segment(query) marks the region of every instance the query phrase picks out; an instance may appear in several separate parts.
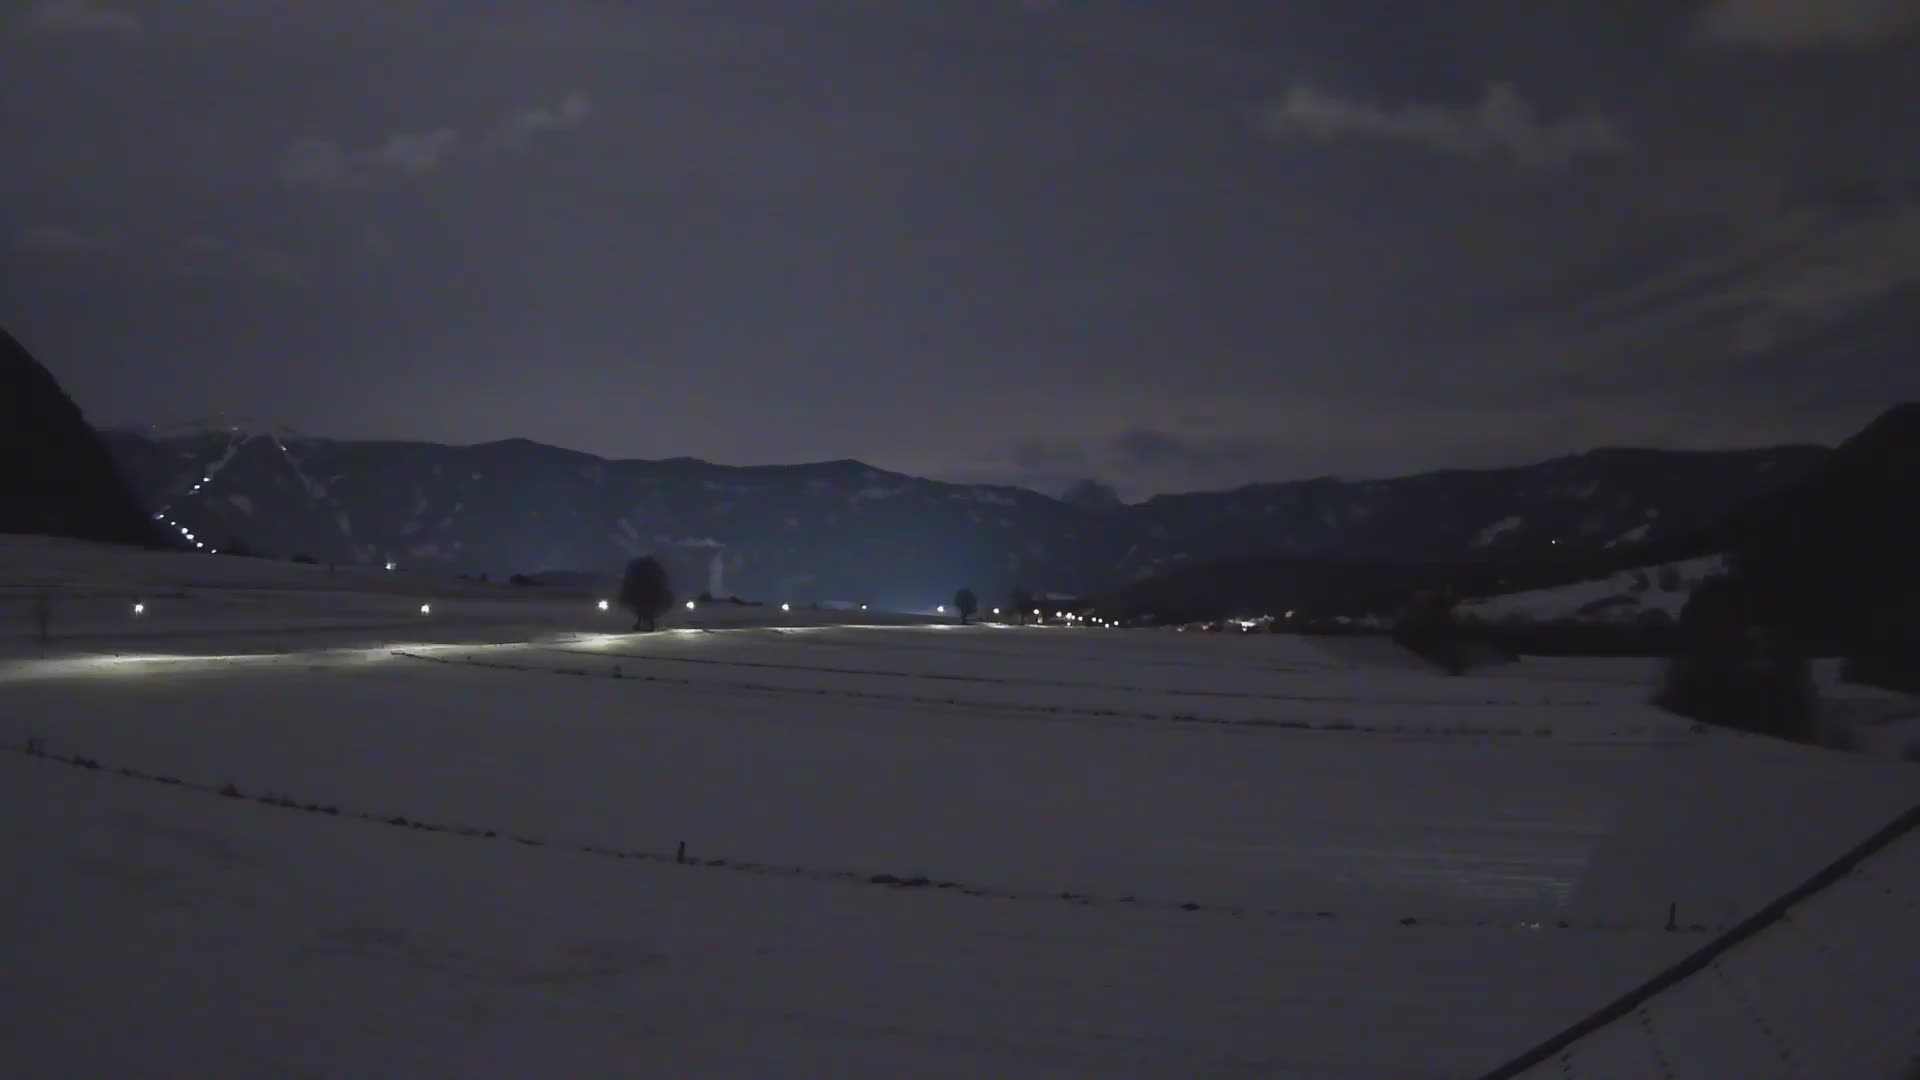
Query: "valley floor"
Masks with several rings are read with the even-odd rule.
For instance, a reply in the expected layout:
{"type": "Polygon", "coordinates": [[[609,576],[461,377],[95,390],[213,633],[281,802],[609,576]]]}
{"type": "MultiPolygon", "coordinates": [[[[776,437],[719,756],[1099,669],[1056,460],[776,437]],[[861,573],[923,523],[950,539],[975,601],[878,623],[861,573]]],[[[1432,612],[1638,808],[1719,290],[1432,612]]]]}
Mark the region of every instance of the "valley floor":
{"type": "MultiPolygon", "coordinates": [[[[42,650],[19,618],[0,628],[0,744],[43,743],[47,757],[0,752],[0,854],[11,880],[0,892],[0,1061],[11,1076],[737,1075],[1462,1077],[1484,1072],[1699,949],[1908,808],[1920,790],[1914,765],[1703,731],[1646,708],[1643,666],[1581,661],[1531,662],[1455,680],[1382,654],[1336,653],[1303,638],[942,625],[878,614],[857,627],[760,610],[696,613],[662,634],[619,635],[579,599],[537,600],[384,576],[327,584],[316,570],[178,557],[149,565],[48,545],[11,589],[56,583],[65,598],[57,639],[42,650]],[[131,598],[166,593],[146,615],[128,615],[131,598]]],[[[1920,953],[1910,857],[1892,872],[1893,900],[1856,900],[1842,937],[1746,995],[1761,1012],[1795,1009],[1795,993],[1855,990],[1863,1005],[1834,1020],[1863,1064],[1895,1063],[1914,1048],[1920,996],[1897,972],[1920,953]]],[[[1756,1046],[1754,1032],[1697,1008],[1664,1044],[1679,1076],[1705,1075],[1756,1046]]]]}

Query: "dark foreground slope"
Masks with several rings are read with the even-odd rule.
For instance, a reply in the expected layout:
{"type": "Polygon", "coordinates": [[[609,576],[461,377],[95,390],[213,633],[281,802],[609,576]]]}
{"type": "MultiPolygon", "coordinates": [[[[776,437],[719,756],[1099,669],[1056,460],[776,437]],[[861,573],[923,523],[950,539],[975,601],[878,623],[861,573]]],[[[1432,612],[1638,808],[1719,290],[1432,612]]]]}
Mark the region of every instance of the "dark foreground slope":
{"type": "Polygon", "coordinates": [[[108,449],[53,377],[8,333],[0,329],[0,533],[33,533],[125,544],[160,546],[165,540],[142,507],[108,449]]]}
{"type": "Polygon", "coordinates": [[[1920,451],[1920,404],[1908,403],[1890,410],[1843,444],[1799,482],[1741,508],[1726,523],[1727,549],[1735,553],[1741,570],[1776,620],[1804,631],[1826,651],[1868,658],[1911,671],[1911,681],[1920,682],[1920,451]]]}

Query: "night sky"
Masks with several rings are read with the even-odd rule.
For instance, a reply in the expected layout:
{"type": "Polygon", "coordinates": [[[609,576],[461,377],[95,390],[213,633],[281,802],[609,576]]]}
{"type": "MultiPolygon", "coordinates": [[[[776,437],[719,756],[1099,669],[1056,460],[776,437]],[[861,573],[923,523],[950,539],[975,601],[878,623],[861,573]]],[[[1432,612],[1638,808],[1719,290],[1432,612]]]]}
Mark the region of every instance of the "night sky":
{"type": "Polygon", "coordinates": [[[98,423],[175,422],[224,411],[327,435],[474,442],[517,435],[619,457],[693,456],[739,464],[854,458],[909,473],[1055,488],[1089,474],[1129,495],[1267,480],[1513,463],[1598,445],[1728,446],[1842,438],[1896,399],[1920,397],[1920,5],[1906,0],[1727,0],[1723,3],[1124,0],[490,0],[7,1],[0,15],[0,313],[98,423]]]}

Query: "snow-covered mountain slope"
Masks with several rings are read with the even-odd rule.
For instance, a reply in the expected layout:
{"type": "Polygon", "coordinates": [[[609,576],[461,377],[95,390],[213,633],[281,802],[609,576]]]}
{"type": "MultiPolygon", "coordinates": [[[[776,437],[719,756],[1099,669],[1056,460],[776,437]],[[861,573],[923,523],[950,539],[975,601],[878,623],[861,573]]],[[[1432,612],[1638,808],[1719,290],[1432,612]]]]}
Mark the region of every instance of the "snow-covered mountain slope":
{"type": "Polygon", "coordinates": [[[262,425],[212,422],[183,430],[114,433],[110,443],[135,484],[172,524],[214,547],[239,542],[282,555],[305,554],[324,560],[447,566],[499,574],[548,568],[606,568],[639,551],[662,553],[682,587],[787,600],[864,598],[906,608],[970,583],[983,596],[1002,596],[1014,586],[1079,594],[1193,561],[1279,553],[1431,561],[1616,551],[1697,531],[1744,500],[1803,474],[1825,451],[1805,447],[1717,454],[1603,450],[1522,468],[1355,482],[1321,480],[1158,498],[1097,511],[1018,488],[948,484],[891,473],[851,461],[790,466],[728,467],[691,460],[615,461],[519,440],[464,447],[416,443],[346,442],[291,436],[262,425]]]}
{"type": "Polygon", "coordinates": [[[1573,621],[1623,625],[1677,620],[1694,586],[1726,569],[1726,558],[1718,555],[1651,565],[1564,586],[1469,599],[1458,605],[1460,615],[1488,622],[1540,622],[1573,621]]]}

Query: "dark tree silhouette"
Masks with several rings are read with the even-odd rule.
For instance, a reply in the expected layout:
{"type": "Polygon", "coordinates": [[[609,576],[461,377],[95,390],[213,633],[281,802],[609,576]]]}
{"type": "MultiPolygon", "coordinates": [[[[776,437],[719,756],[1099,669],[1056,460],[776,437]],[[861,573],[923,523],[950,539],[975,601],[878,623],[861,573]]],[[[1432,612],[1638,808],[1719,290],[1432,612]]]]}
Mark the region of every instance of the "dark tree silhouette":
{"type": "Polygon", "coordinates": [[[1010,600],[1019,624],[1024,625],[1033,610],[1034,600],[1032,593],[1023,587],[1017,587],[1011,592],[1010,600]]]}
{"type": "Polygon", "coordinates": [[[1468,666],[1463,636],[1454,612],[1454,597],[1447,591],[1421,590],[1402,613],[1397,621],[1392,634],[1393,640],[1413,652],[1441,665],[1450,675],[1464,674],[1468,666]]]}
{"type": "Polygon", "coordinates": [[[1700,722],[1805,742],[1817,737],[1817,701],[1805,641],[1776,618],[1764,596],[1738,569],[1701,582],[1693,591],[1680,616],[1681,643],[1667,665],[1654,701],[1658,706],[1700,722]]]}
{"type": "Polygon", "coordinates": [[[48,641],[53,618],[54,604],[51,592],[45,589],[38,589],[32,596],[30,602],[30,617],[36,631],[38,641],[43,645],[48,641]]]}
{"type": "Polygon", "coordinates": [[[971,588],[963,587],[956,592],[953,602],[964,626],[978,611],[978,601],[977,597],[971,588]]]}
{"type": "Polygon", "coordinates": [[[653,631],[659,618],[672,606],[673,598],[666,571],[659,561],[651,556],[643,556],[631,560],[627,566],[618,597],[621,606],[635,614],[635,631],[653,631]]]}

